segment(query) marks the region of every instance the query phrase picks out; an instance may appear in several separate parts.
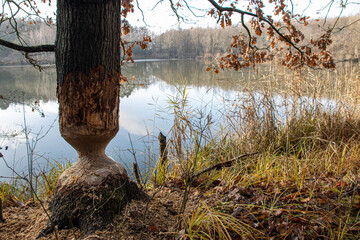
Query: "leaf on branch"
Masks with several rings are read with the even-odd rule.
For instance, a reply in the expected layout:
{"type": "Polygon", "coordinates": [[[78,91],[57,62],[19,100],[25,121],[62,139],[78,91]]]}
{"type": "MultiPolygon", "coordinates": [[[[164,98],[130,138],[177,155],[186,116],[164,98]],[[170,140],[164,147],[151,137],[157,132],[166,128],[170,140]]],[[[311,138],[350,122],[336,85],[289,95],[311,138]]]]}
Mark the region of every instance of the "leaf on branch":
{"type": "Polygon", "coordinates": [[[223,29],[225,28],[225,24],[224,17],[222,17],[220,21],[220,24],[223,29]]]}

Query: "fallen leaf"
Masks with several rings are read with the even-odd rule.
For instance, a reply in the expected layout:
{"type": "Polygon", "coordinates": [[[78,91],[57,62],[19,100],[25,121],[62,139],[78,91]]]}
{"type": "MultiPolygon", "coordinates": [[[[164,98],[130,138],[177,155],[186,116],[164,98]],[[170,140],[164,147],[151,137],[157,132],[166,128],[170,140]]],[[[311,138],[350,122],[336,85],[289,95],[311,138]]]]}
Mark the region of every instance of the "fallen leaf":
{"type": "Polygon", "coordinates": [[[149,225],[148,229],[150,230],[148,231],[154,232],[158,232],[159,230],[157,226],[153,225],[149,225]]]}
{"type": "Polygon", "coordinates": [[[277,217],[278,216],[280,216],[281,215],[283,211],[280,209],[276,209],[272,211],[272,214],[277,217]]]}
{"type": "Polygon", "coordinates": [[[299,200],[303,203],[306,203],[310,201],[310,197],[309,197],[299,200]]]}

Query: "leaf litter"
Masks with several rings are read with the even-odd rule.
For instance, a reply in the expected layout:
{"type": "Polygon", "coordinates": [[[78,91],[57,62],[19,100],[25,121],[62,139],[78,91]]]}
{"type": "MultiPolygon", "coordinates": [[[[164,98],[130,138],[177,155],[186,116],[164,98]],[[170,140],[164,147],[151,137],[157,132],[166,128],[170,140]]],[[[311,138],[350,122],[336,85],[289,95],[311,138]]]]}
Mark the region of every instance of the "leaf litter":
{"type": "MultiPolygon", "coordinates": [[[[185,213],[180,216],[179,211],[182,199],[183,187],[180,180],[168,180],[162,185],[148,191],[148,195],[152,197],[150,201],[133,201],[123,211],[105,230],[96,232],[90,236],[85,236],[76,228],[57,231],[58,239],[189,239],[190,233],[188,221],[195,211],[204,211],[200,207],[206,205],[215,211],[235,218],[248,226],[248,239],[352,239],[360,239],[360,194],[358,181],[346,181],[334,178],[324,178],[322,179],[306,179],[301,188],[292,180],[287,181],[259,182],[245,186],[238,185],[230,186],[221,184],[207,188],[196,187],[191,189],[185,213]]],[[[46,224],[48,218],[38,203],[30,202],[23,203],[8,200],[3,213],[6,223],[0,223],[0,239],[35,239],[46,224]]],[[[246,239],[230,229],[228,229],[231,239],[246,239]]],[[[200,224],[193,229],[201,233],[205,232],[205,227],[200,224]]],[[[52,234],[43,239],[56,239],[56,235],[52,234]]],[[[216,233],[213,235],[204,239],[218,239],[216,233]]]]}

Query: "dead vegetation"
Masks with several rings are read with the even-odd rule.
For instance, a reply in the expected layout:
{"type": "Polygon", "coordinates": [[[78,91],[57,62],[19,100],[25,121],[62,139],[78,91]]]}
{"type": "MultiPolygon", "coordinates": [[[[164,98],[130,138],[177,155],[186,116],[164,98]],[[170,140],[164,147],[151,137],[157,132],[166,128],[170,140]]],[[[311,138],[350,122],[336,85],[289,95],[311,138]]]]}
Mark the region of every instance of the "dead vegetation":
{"type": "MultiPolygon", "coordinates": [[[[202,109],[193,109],[188,103],[186,86],[179,87],[179,94],[171,100],[171,112],[174,118],[174,126],[167,135],[167,157],[165,162],[163,154],[152,170],[144,187],[150,198],[145,201],[132,201],[106,230],[96,232],[90,237],[75,228],[55,232],[47,239],[325,239],[360,239],[360,233],[360,123],[358,90],[359,76],[358,67],[339,74],[334,78],[326,78],[324,72],[298,72],[291,76],[281,71],[264,77],[264,86],[268,91],[243,89],[227,111],[222,111],[219,119],[202,109]],[[283,74],[287,81],[279,83],[275,79],[283,74]]],[[[7,221],[0,224],[0,239],[34,239],[46,224],[47,217],[37,202],[26,198],[22,185],[13,183],[2,183],[0,195],[4,202],[3,218],[7,221]]],[[[53,192],[54,180],[64,168],[56,164],[58,171],[49,172],[46,179],[52,179],[41,191],[41,200],[46,201],[53,192]]]]}

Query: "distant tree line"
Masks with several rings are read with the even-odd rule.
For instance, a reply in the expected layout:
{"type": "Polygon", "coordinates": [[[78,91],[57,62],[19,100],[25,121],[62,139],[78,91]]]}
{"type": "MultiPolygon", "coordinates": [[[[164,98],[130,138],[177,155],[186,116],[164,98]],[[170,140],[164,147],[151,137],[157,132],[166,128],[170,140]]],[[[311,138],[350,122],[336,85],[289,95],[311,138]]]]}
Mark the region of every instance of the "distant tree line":
{"type": "MultiPolygon", "coordinates": [[[[132,33],[125,38],[129,41],[132,41],[146,35],[152,36],[152,42],[145,51],[137,47],[134,50],[135,58],[185,59],[189,58],[194,59],[198,59],[213,60],[227,53],[229,49],[229,42],[232,42],[232,35],[236,32],[245,31],[240,27],[233,26],[224,29],[220,28],[204,28],[200,27],[188,29],[182,29],[170,30],[158,35],[153,34],[145,27],[138,28],[134,27],[132,33]]],[[[358,21],[360,14],[350,17],[344,17],[340,18],[337,24],[338,28],[333,28],[332,42],[330,49],[337,61],[358,59],[360,54],[360,38],[357,36],[360,31],[360,21],[358,21]]],[[[336,19],[327,19],[327,21],[322,20],[318,21],[310,21],[310,27],[304,31],[307,39],[313,38],[324,32],[322,31],[330,26],[333,26],[336,19]]],[[[266,42],[266,36],[260,36],[257,40],[260,44],[266,42]]],[[[304,28],[302,25],[298,28],[304,28]]]]}
{"type": "MultiPolygon", "coordinates": [[[[135,58],[161,58],[176,59],[199,58],[212,58],[224,54],[227,50],[229,41],[231,41],[231,37],[234,32],[233,28],[222,29],[216,28],[205,28],[197,27],[199,28],[170,30],[158,35],[152,35],[152,42],[149,46],[149,48],[144,51],[138,47],[134,49],[134,54],[135,58]]],[[[139,36],[138,34],[147,34],[151,33],[143,28],[134,28],[135,30],[128,37],[130,41],[139,36]],[[132,36],[135,32],[136,36],[132,36]]]]}
{"type": "MultiPolygon", "coordinates": [[[[137,46],[133,48],[134,55],[134,59],[196,59],[213,60],[227,53],[229,49],[229,43],[232,39],[232,35],[236,32],[243,31],[240,27],[233,26],[224,29],[220,28],[204,28],[200,27],[188,29],[177,29],[169,30],[159,35],[155,35],[147,27],[132,27],[131,33],[125,36],[125,40],[130,42],[138,40],[148,35],[152,37],[152,41],[148,48],[144,50],[137,46]]],[[[360,31],[360,23],[358,20],[360,15],[349,17],[344,17],[340,19],[337,25],[340,28],[335,28],[332,37],[333,43],[330,47],[330,51],[333,53],[335,60],[340,61],[358,59],[360,54],[360,38],[357,36],[360,31]]],[[[30,24],[26,22],[22,22],[20,28],[25,34],[26,43],[30,45],[36,43],[43,43],[54,42],[56,27],[47,25],[43,23],[30,24]]],[[[0,47],[0,65],[6,65],[23,64],[27,62],[22,54],[4,47],[0,47]]],[[[316,36],[320,33],[319,29],[325,29],[333,24],[336,19],[328,19],[326,23],[322,21],[310,21],[311,28],[307,28],[306,33],[309,38],[316,36]]],[[[30,57],[42,63],[54,63],[54,53],[42,53],[40,54],[31,54],[30,57]]],[[[15,33],[12,33],[7,29],[3,27],[0,30],[1,37],[5,36],[5,39],[15,41],[16,37],[15,33]]],[[[265,35],[256,40],[260,43],[266,41],[265,35]]]]}

